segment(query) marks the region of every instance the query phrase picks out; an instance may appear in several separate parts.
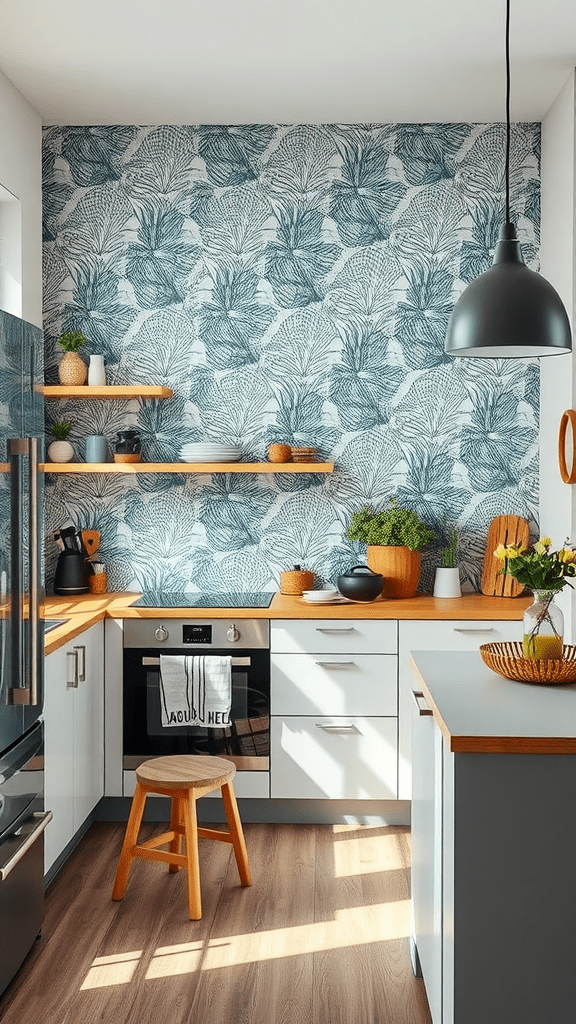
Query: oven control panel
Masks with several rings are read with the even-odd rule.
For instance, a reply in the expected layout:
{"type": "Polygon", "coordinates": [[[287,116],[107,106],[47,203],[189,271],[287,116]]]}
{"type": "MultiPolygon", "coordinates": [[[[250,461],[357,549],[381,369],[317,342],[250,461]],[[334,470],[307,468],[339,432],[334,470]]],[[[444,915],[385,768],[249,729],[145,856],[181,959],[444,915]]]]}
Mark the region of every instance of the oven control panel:
{"type": "Polygon", "coordinates": [[[156,618],[128,619],[124,620],[124,648],[136,648],[144,651],[163,650],[205,650],[209,648],[213,651],[231,649],[269,649],[269,619],[222,618],[214,619],[169,617],[164,619],[156,618]]]}
{"type": "Polygon", "coordinates": [[[182,644],[193,644],[212,645],[212,625],[208,624],[184,624],[182,627],[182,644]]]}

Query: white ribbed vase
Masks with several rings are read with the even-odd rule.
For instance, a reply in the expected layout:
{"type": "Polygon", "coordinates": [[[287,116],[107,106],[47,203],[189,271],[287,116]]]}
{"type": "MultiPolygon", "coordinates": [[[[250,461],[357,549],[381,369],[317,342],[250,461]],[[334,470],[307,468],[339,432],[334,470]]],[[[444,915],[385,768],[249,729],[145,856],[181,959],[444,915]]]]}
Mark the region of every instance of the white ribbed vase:
{"type": "Polygon", "coordinates": [[[105,368],[104,363],[104,356],[97,354],[91,354],[88,370],[88,386],[101,386],[106,384],[105,368]]]}

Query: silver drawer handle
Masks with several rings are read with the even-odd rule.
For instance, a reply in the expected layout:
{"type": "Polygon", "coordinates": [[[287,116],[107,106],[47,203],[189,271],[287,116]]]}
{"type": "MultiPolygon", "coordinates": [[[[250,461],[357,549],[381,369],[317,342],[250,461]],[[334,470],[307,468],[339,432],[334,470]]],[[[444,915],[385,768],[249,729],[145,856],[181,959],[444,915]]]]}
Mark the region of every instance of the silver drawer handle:
{"type": "Polygon", "coordinates": [[[335,733],[355,733],[359,734],[361,732],[354,723],[346,724],[337,724],[315,723],[316,727],[328,732],[335,733]]]}
{"type": "Polygon", "coordinates": [[[46,827],[53,817],[51,810],[46,812],[34,813],[32,817],[38,821],[33,830],[26,834],[21,845],[7,862],[0,869],[0,881],[4,881],[30,848],[43,832],[46,827]]]}
{"type": "Polygon", "coordinates": [[[67,675],[67,686],[74,688],[78,688],[78,684],[79,680],[78,675],[78,653],[76,647],[73,651],[69,651],[66,653],[67,675]]]}
{"type": "Polygon", "coordinates": [[[495,631],[493,627],[474,629],[476,628],[463,628],[453,627],[453,631],[463,634],[481,634],[490,633],[495,631]]]}
{"type": "Polygon", "coordinates": [[[74,649],[78,654],[78,682],[85,682],[86,656],[86,649],[84,645],[76,646],[75,645],[74,649]]]}
{"type": "MultiPolygon", "coordinates": [[[[251,661],[250,657],[231,657],[231,663],[233,667],[241,667],[243,666],[248,667],[251,665],[251,661]]],[[[142,657],[142,666],[160,666],[160,657],[142,657]]]]}
{"type": "Polygon", "coordinates": [[[315,631],[326,633],[348,633],[354,631],[354,627],[342,628],[315,627],[315,631]]]}
{"type": "Polygon", "coordinates": [[[417,707],[420,716],[432,716],[433,712],[425,702],[423,691],[416,691],[412,690],[412,695],[417,707]]]}
{"type": "Polygon", "coordinates": [[[355,666],[355,661],[315,661],[315,664],[319,666],[337,668],[355,666]]]}

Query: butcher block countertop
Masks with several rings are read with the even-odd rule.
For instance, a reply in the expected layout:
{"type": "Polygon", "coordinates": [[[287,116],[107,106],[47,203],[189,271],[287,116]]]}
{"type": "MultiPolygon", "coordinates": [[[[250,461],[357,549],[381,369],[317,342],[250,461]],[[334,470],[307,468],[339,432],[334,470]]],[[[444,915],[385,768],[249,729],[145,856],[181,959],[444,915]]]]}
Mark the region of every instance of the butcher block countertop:
{"type": "Polygon", "coordinates": [[[410,663],[415,675],[415,690],[420,689],[442,732],[450,751],[457,753],[490,754],[576,754],[576,684],[544,685],[508,680],[487,668],[478,652],[416,651],[410,654],[410,663]]]}
{"type": "Polygon", "coordinates": [[[438,599],[431,596],[419,596],[409,599],[379,599],[374,602],[310,605],[300,597],[275,594],[269,608],[167,608],[131,607],[140,595],[136,593],[109,593],[102,595],[84,595],[73,598],[50,596],[45,599],[44,617],[48,619],[66,619],[66,623],[50,631],[46,636],[45,653],[50,654],[102,618],[175,618],[199,620],[210,618],[240,619],[244,618],[287,619],[358,619],[369,620],[390,619],[413,620],[520,620],[525,609],[531,602],[531,597],[509,598],[488,597],[480,594],[470,594],[454,599],[438,599]]]}

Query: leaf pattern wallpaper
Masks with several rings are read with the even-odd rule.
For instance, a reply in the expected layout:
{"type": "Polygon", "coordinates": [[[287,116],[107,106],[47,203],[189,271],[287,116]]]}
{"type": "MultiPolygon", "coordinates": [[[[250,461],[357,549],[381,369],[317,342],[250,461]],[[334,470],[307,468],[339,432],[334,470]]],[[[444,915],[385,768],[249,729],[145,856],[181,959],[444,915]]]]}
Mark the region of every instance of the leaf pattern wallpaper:
{"type": "MultiPolygon", "coordinates": [[[[467,283],[489,267],[504,214],[504,126],[475,124],[114,126],[45,128],[43,147],[45,379],[56,383],[60,350],[55,341],[64,330],[81,330],[89,341],[81,356],[103,353],[108,383],[158,383],[174,389],[174,399],[157,401],[46,402],[47,431],[56,418],[70,419],[77,460],[83,460],[85,435],[103,432],[112,444],[117,431],[129,425],[140,430],[144,460],[174,462],[184,442],[206,440],[239,443],[245,461],[263,460],[271,442],[316,446],[319,459],[335,462],[335,474],[47,475],[48,588],[57,553],[50,536],[63,523],[100,530],[110,589],[183,591],[276,590],[281,571],[299,562],[325,583],[365,557],[365,548],[345,539],[351,513],[367,504],[380,510],[393,494],[436,530],[437,542],[424,552],[420,591],[430,592],[446,534],[455,524],[460,530],[460,560],[466,589],[478,589],[488,525],[495,514],[520,513],[538,530],[538,366],[535,361],[459,360],[444,355],[444,336],[453,305],[467,283]]],[[[538,270],[540,171],[540,125],[518,123],[512,127],[511,205],[528,266],[538,270]]]]}

